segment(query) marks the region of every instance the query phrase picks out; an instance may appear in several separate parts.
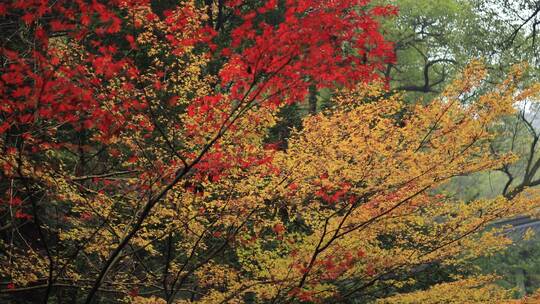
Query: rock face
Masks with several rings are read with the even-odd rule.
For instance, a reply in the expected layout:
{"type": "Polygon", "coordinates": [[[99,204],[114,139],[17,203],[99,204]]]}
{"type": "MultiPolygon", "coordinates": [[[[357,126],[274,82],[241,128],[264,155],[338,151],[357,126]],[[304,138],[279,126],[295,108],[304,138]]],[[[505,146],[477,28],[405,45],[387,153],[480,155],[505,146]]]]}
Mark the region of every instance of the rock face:
{"type": "Polygon", "coordinates": [[[504,232],[515,241],[521,241],[530,228],[536,234],[540,234],[540,219],[527,216],[521,216],[496,222],[494,225],[496,227],[505,227],[504,232]]]}

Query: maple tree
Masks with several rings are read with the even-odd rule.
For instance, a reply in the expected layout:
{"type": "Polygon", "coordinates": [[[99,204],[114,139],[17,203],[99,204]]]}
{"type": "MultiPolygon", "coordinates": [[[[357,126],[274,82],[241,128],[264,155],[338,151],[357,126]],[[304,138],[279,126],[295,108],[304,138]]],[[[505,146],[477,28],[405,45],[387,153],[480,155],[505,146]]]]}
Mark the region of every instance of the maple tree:
{"type": "MultiPolygon", "coordinates": [[[[462,96],[474,93],[487,72],[474,62],[438,99],[427,105],[406,105],[398,95],[384,98],[385,81],[378,71],[394,59],[393,46],[379,33],[379,19],[397,14],[395,6],[371,6],[368,1],[263,1],[247,4],[242,1],[195,2],[186,0],[173,5],[146,1],[32,1],[0,3],[0,15],[11,27],[2,36],[0,90],[1,179],[0,216],[0,293],[13,298],[21,294],[26,301],[169,303],[265,302],[318,301],[356,297],[375,298],[382,287],[398,291],[414,284],[413,274],[432,262],[459,266],[474,258],[497,250],[510,241],[495,230],[483,230],[495,219],[533,210],[538,204],[533,192],[514,197],[511,205],[503,198],[465,203],[432,191],[454,176],[495,168],[514,160],[511,154],[491,155],[488,148],[498,119],[513,112],[513,103],[537,95],[537,87],[517,88],[520,67],[500,86],[466,104],[462,96]],[[288,105],[303,101],[312,89],[331,88],[338,92],[331,110],[304,118],[302,128],[291,135],[285,148],[267,140],[269,129],[276,125],[278,111],[288,105]]],[[[479,277],[462,281],[469,287],[484,279],[479,277]]]]}
{"type": "MultiPolygon", "coordinates": [[[[152,272],[141,274],[141,281],[130,284],[120,279],[134,281],[126,274],[145,266],[145,261],[127,272],[131,259],[158,252],[152,246],[166,236],[166,251],[171,252],[184,236],[174,232],[185,225],[178,217],[185,209],[176,198],[187,191],[196,191],[201,183],[220,180],[226,170],[237,165],[248,166],[264,163],[250,149],[251,143],[239,143],[234,150],[222,143],[260,136],[263,130],[250,123],[268,121],[280,105],[302,99],[309,85],[325,86],[346,85],[374,79],[376,70],[384,61],[393,60],[390,44],[381,37],[374,17],[395,14],[392,7],[367,8],[368,1],[284,1],[267,1],[256,7],[246,7],[239,1],[226,2],[227,9],[243,21],[231,31],[229,45],[219,48],[213,41],[219,33],[203,23],[210,17],[193,2],[183,2],[160,12],[154,11],[149,1],[11,1],[0,5],[0,16],[9,23],[11,31],[2,36],[1,116],[3,188],[2,207],[5,237],[2,246],[7,291],[43,289],[45,302],[56,288],[89,288],[87,303],[92,300],[102,285],[122,286],[119,290],[135,292],[152,272]],[[223,63],[218,73],[207,73],[204,67],[219,58],[223,63]],[[282,21],[271,23],[265,21],[265,15],[282,9],[282,21]]],[[[164,294],[171,300],[178,293],[171,263],[167,256],[163,273],[164,294]]],[[[219,253],[228,242],[215,248],[219,253]]]]}
{"type": "MultiPolygon", "coordinates": [[[[513,77],[492,92],[465,106],[460,97],[479,85],[484,71],[474,65],[436,101],[427,105],[416,105],[409,109],[397,97],[364,104],[357,102],[381,96],[381,91],[370,86],[338,96],[336,109],[305,119],[303,129],[290,139],[288,149],[274,155],[274,163],[279,166],[276,180],[267,182],[269,193],[261,189],[264,179],[252,183],[257,191],[244,184],[246,194],[237,196],[244,200],[252,193],[262,197],[261,208],[270,208],[262,214],[273,214],[271,222],[259,220],[261,228],[253,227],[245,238],[251,244],[239,251],[243,266],[257,274],[259,282],[270,282],[256,291],[260,297],[282,301],[291,296],[304,301],[320,301],[338,298],[343,302],[362,295],[363,299],[377,296],[378,290],[401,289],[414,282],[412,274],[434,263],[442,262],[447,265],[467,265],[467,261],[502,248],[509,241],[495,230],[482,230],[494,219],[533,210],[538,204],[533,191],[509,204],[505,198],[454,203],[452,197],[430,192],[452,177],[497,167],[509,161],[510,154],[491,158],[488,140],[497,134],[491,129],[496,117],[513,113],[512,103],[521,98],[526,98],[537,91],[524,91],[516,97],[513,77]],[[404,110],[410,115],[401,123],[396,114],[404,110]]],[[[249,178],[258,179],[253,172],[249,178]]]]}

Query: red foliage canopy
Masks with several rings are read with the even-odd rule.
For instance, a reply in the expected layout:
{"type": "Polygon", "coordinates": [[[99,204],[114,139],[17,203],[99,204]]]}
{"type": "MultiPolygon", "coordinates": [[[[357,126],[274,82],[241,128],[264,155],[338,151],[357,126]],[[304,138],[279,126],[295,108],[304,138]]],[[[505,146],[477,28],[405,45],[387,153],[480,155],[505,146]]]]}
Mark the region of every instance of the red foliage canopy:
{"type": "MultiPolygon", "coordinates": [[[[122,120],[129,119],[131,113],[140,111],[145,102],[128,100],[118,102],[109,113],[100,106],[116,93],[104,90],[103,83],[114,77],[125,76],[125,87],[137,88],[139,68],[129,55],[130,49],[136,49],[129,12],[149,4],[144,0],[118,1],[61,1],[33,0],[29,1],[14,1],[0,5],[0,16],[13,22],[16,29],[27,28],[28,43],[6,43],[0,51],[4,64],[1,68],[0,95],[2,120],[0,126],[0,134],[11,129],[28,137],[42,138],[37,146],[51,140],[54,135],[44,136],[50,129],[44,128],[43,123],[69,124],[76,128],[98,128],[105,133],[114,133],[124,126],[122,120]],[[76,64],[63,60],[50,42],[50,37],[64,36],[81,42],[87,47],[81,50],[81,61],[76,64]],[[110,112],[122,113],[121,117],[110,112]]],[[[222,87],[228,87],[234,100],[258,98],[264,91],[267,101],[276,104],[303,100],[309,85],[313,83],[319,86],[349,85],[361,81],[371,81],[382,63],[394,60],[392,44],[385,41],[379,31],[376,17],[396,14],[396,10],[390,6],[365,9],[369,1],[344,0],[328,1],[322,0],[304,1],[286,0],[282,23],[272,24],[260,17],[279,8],[276,0],[266,2],[257,9],[246,11],[241,1],[229,1],[228,5],[244,22],[232,31],[230,46],[217,51],[209,51],[210,56],[220,56],[227,62],[219,72],[222,87]]],[[[176,46],[207,44],[215,50],[211,39],[218,34],[210,27],[203,27],[194,37],[180,41],[172,37],[165,37],[163,42],[176,46]]],[[[184,12],[184,19],[172,18],[170,12],[162,15],[149,14],[148,18],[165,18],[172,31],[181,31],[187,19],[196,15],[190,7],[181,8],[184,12]]],[[[194,101],[188,111],[193,114],[207,112],[208,108],[219,104],[220,94],[194,101]]]]}

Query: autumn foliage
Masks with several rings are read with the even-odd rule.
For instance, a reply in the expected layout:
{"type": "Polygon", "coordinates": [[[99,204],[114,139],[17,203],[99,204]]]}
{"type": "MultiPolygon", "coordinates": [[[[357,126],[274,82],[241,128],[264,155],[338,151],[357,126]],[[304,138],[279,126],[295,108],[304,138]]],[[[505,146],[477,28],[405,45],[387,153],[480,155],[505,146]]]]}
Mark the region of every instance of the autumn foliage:
{"type": "MultiPolygon", "coordinates": [[[[220,1],[209,6],[192,0],[170,4],[154,1],[60,1],[31,0],[0,3],[0,17],[10,28],[2,37],[0,57],[0,300],[21,298],[31,302],[63,302],[204,303],[273,303],[371,300],[414,287],[416,274],[435,263],[459,268],[478,256],[494,252],[510,241],[493,229],[485,229],[493,220],[533,210],[539,204],[534,193],[519,195],[510,202],[503,198],[461,202],[436,190],[455,176],[494,169],[514,160],[513,154],[493,155],[488,148],[499,119],[514,112],[514,103],[537,95],[536,85],[527,90],[518,84],[523,68],[518,66],[506,81],[486,92],[483,87],[486,71],[475,61],[433,103],[406,104],[398,94],[389,94],[381,69],[394,61],[393,44],[384,39],[378,22],[397,14],[397,8],[350,0],[220,1]],[[268,141],[269,130],[275,125],[282,107],[304,101],[311,87],[335,91],[332,108],[304,118],[302,128],[294,131],[285,146],[268,141]]],[[[478,286],[490,280],[483,276],[450,283],[479,295],[478,286]]],[[[505,299],[508,293],[487,287],[496,298],[505,299]]]]}

